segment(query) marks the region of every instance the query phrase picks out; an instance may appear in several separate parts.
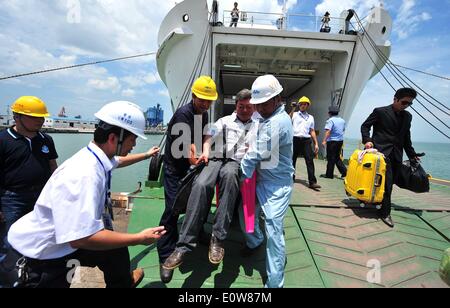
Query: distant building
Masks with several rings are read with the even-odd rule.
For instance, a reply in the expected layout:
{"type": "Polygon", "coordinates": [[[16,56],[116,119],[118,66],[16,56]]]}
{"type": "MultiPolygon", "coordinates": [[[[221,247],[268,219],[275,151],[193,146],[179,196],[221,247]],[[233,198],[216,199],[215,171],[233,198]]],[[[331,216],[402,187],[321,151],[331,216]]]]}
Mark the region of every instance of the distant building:
{"type": "Polygon", "coordinates": [[[164,111],[159,104],[156,105],[158,106],[149,108],[146,113],[147,123],[147,127],[156,127],[162,125],[163,125],[164,117],[164,111]]]}
{"type": "Polygon", "coordinates": [[[0,126],[3,127],[8,127],[14,125],[14,121],[11,115],[0,115],[0,126]]]}
{"type": "Polygon", "coordinates": [[[0,113],[0,126],[3,127],[8,127],[14,125],[14,121],[13,116],[10,110],[10,106],[7,106],[6,109],[6,114],[2,115],[0,113]]]}
{"type": "Polygon", "coordinates": [[[44,128],[57,129],[72,129],[91,130],[95,130],[97,126],[98,122],[99,121],[94,121],[84,120],[76,118],[71,118],[65,117],[61,118],[59,117],[56,117],[52,118],[47,118],[45,119],[44,128]]]}

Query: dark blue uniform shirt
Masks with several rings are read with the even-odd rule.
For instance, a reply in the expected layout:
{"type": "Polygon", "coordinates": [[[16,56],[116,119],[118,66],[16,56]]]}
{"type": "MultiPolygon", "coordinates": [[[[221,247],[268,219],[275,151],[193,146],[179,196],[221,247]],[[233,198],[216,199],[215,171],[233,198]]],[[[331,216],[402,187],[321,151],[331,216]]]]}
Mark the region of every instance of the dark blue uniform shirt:
{"type": "Polygon", "coordinates": [[[180,108],[176,111],[168,125],[168,130],[165,148],[164,162],[167,167],[177,174],[182,174],[186,173],[190,166],[189,160],[188,159],[190,151],[190,145],[195,143],[195,133],[199,135],[196,139],[203,141],[204,133],[205,133],[204,129],[208,122],[208,113],[204,113],[201,115],[195,115],[193,102],[192,102],[180,108]],[[189,128],[189,131],[182,130],[180,131],[176,128],[189,128]],[[186,148],[182,145],[189,145],[189,148],[186,148]],[[174,149],[172,149],[172,145],[174,145],[174,149]],[[197,133],[194,129],[197,128],[197,133]]]}
{"type": "Polygon", "coordinates": [[[51,171],[49,161],[59,158],[58,157],[53,140],[48,134],[39,133],[31,140],[21,135],[11,128],[0,131],[0,189],[14,191],[23,191],[40,190],[46,183],[51,175],[51,171]]]}

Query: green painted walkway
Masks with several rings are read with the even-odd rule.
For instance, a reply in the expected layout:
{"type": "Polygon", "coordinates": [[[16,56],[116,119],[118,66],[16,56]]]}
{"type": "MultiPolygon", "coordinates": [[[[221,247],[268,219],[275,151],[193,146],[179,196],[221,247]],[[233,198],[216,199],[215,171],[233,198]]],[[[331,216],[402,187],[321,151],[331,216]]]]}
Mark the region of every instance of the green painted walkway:
{"type": "MultiPolygon", "coordinates": [[[[304,162],[299,160],[297,171],[297,177],[290,209],[287,214],[285,222],[285,232],[287,252],[286,278],[285,287],[447,287],[438,274],[439,264],[444,250],[450,246],[450,187],[432,184],[430,194],[417,194],[397,189],[393,193],[394,210],[392,214],[395,224],[394,230],[389,228],[377,218],[374,209],[359,208],[359,202],[347,198],[343,188],[343,181],[337,178],[333,180],[319,178],[319,184],[323,186],[319,193],[306,187],[304,162]],[[374,275],[376,266],[380,266],[380,276],[374,275]]],[[[226,255],[220,267],[209,264],[207,243],[200,244],[179,269],[175,270],[174,279],[166,286],[159,281],[159,267],[156,247],[131,247],[130,252],[133,265],[145,268],[146,277],[140,287],[200,288],[225,288],[232,287],[259,288],[263,287],[265,278],[265,252],[263,248],[252,257],[244,258],[238,254],[243,244],[243,238],[236,220],[232,226],[230,234],[225,246],[226,255]]],[[[133,212],[129,227],[129,232],[135,232],[158,225],[164,207],[163,188],[145,190],[134,202],[133,212]]],[[[326,162],[316,161],[316,175],[324,173],[326,162]]],[[[211,230],[212,212],[205,227],[206,232],[211,230]]]]}

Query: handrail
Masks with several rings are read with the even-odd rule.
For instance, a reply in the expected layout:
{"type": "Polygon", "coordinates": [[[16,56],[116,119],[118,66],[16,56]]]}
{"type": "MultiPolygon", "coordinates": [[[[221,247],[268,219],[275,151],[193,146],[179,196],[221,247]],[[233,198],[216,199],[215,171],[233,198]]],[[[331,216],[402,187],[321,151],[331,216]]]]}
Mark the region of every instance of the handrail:
{"type": "MultiPolygon", "coordinates": [[[[294,31],[319,32],[323,25],[322,20],[323,16],[319,16],[315,15],[294,13],[285,15],[281,13],[273,13],[253,11],[240,11],[239,21],[238,21],[236,26],[239,27],[263,28],[294,31]]],[[[345,22],[345,18],[337,17],[331,17],[329,24],[331,33],[340,33],[344,26],[345,22]]],[[[223,10],[223,25],[227,27],[232,24],[231,10],[223,10]]],[[[361,32],[361,29],[356,24],[350,23],[352,29],[357,32],[361,32]]]]}

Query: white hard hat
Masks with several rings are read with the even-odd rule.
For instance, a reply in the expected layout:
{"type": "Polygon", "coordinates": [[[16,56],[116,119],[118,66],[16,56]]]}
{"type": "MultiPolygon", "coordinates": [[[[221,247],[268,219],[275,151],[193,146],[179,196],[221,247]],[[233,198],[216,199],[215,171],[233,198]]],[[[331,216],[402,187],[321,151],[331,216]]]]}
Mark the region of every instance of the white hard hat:
{"type": "Polygon", "coordinates": [[[252,86],[252,97],[250,101],[251,104],[261,104],[266,102],[273,98],[282,93],[283,88],[277,79],[272,75],[263,75],[265,76],[258,77],[255,81],[252,86]]]}
{"type": "Polygon", "coordinates": [[[95,117],[108,124],[122,128],[146,140],[147,139],[144,134],[145,126],[146,122],[144,114],[140,107],[133,103],[126,101],[116,101],[108,104],[101,108],[101,110],[96,113],[95,117]]]}

